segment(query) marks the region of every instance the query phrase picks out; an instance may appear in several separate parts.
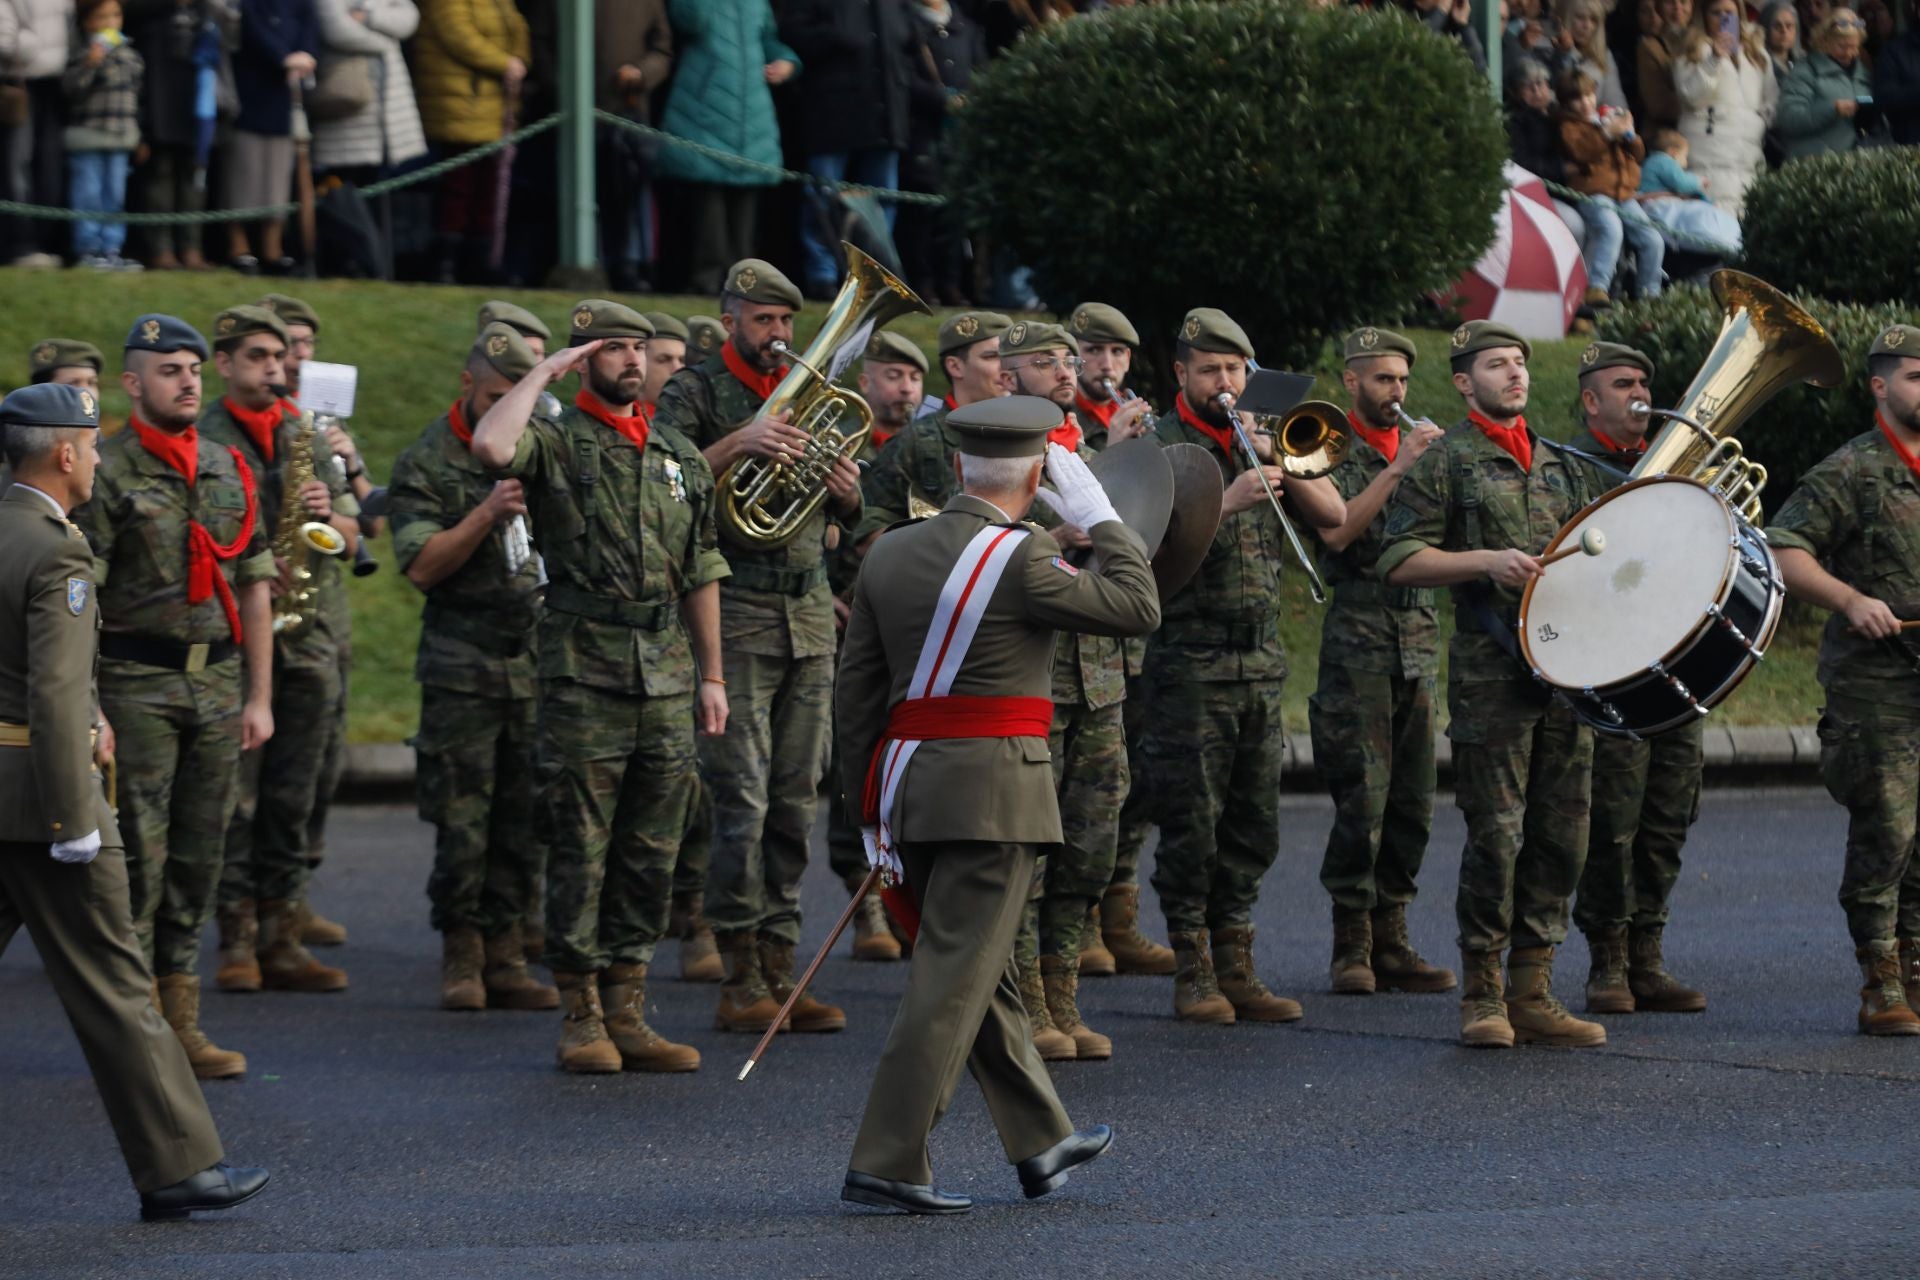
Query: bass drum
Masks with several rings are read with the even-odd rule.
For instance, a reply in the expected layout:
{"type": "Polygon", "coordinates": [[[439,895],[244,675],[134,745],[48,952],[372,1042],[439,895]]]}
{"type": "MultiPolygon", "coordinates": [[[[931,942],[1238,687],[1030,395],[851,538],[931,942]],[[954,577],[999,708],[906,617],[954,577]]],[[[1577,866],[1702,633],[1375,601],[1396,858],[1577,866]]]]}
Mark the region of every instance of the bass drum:
{"type": "Polygon", "coordinates": [[[1519,614],[1519,642],[1535,677],[1565,694],[1578,715],[1601,733],[1635,738],[1658,734],[1703,716],[1729,694],[1764,655],[1781,616],[1785,591],[1772,553],[1763,536],[1709,490],[1691,479],[1657,476],[1629,482],[1588,506],[1559,532],[1546,552],[1579,545],[1587,529],[1602,531],[1605,547],[1598,555],[1575,554],[1556,562],[1526,588],[1519,614]]]}

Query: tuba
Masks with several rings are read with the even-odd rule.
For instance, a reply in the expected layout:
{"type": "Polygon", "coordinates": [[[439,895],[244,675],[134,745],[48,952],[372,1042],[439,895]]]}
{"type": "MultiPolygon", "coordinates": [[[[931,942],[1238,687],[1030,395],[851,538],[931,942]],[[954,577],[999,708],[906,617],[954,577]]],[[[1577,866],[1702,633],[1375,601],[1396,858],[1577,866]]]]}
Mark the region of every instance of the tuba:
{"type": "Polygon", "coordinates": [[[1632,479],[1664,474],[1692,478],[1711,490],[1752,524],[1760,519],[1759,495],[1767,480],[1766,468],[1746,457],[1734,431],[1765,402],[1789,385],[1806,382],[1823,389],[1837,385],[1845,372],[1841,354],[1820,323],[1780,292],[1755,277],[1730,269],[1716,270],[1710,282],[1716,299],[1726,309],[1721,333],[1676,408],[1649,412],[1671,420],[1629,474],[1632,479]]]}
{"type": "Polygon", "coordinates": [[[318,617],[317,555],[343,555],[346,541],[330,524],[305,519],[306,512],[298,491],[306,484],[317,479],[313,453],[316,430],[313,412],[301,409],[295,432],[289,441],[281,491],[281,506],[272,544],[273,555],[288,565],[288,589],[272,601],[272,633],[276,638],[297,639],[311,631],[318,617]]]}
{"type": "Polygon", "coordinates": [[[731,464],[719,479],[717,521],[731,539],[754,549],[775,550],[791,542],[826,498],[825,478],[840,458],[856,455],[871,431],[873,414],[863,397],[833,382],[863,350],[872,333],[895,318],[930,310],[907,286],[865,252],[844,244],[849,274],[804,356],[778,347],[794,365],[759,410],[760,417],[792,411],[791,423],[810,438],[800,458],[783,462],[747,456],[731,464]]]}

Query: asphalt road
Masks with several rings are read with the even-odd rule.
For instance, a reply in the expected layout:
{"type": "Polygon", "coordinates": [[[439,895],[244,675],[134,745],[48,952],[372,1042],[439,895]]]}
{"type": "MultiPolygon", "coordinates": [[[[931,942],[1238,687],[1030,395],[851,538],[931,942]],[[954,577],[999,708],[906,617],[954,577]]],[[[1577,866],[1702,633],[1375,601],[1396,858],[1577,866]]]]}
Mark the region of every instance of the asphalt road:
{"type": "MultiPolygon", "coordinates": [[[[1024,1202],[968,1080],[934,1143],[938,1182],[977,1201],[967,1218],[916,1221],[843,1206],[836,1197],[874,1058],[890,1020],[905,966],[829,961],[822,991],[850,1012],[845,1034],[781,1039],[746,1085],[733,1080],[752,1040],[709,1030],[715,989],[662,980],[651,988],[654,1024],[706,1055],[695,1076],[568,1078],[551,1065],[558,1015],[437,1010],[437,940],[426,925],[430,832],[403,809],[343,809],[314,900],[353,933],[330,957],[353,975],[345,995],[207,995],[204,1023],[220,1043],[249,1054],[250,1077],[207,1087],[232,1158],[271,1166],[275,1183],[250,1206],[183,1225],[143,1225],[84,1064],[24,937],[0,961],[0,1275],[292,1277],[860,1276],[1387,1276],[1842,1275],[1911,1273],[1920,1235],[1920,1165],[1913,1159],[1920,1039],[1870,1041],[1853,1033],[1858,980],[1835,899],[1843,815],[1820,794],[1713,792],[1695,834],[1667,948],[1674,970],[1711,994],[1706,1014],[1611,1017],[1605,1049],[1472,1052],[1457,1048],[1454,997],[1324,995],[1329,913],[1314,874],[1331,811],[1315,800],[1289,803],[1283,853],[1260,908],[1262,967],[1275,988],[1305,997],[1307,1019],[1290,1027],[1187,1028],[1172,1021],[1167,978],[1088,980],[1082,1010],[1117,1042],[1111,1064],[1064,1064],[1055,1074],[1075,1120],[1116,1126],[1114,1150],[1045,1201],[1024,1202]]],[[[1445,802],[1413,933],[1432,958],[1449,954],[1460,822],[1445,802]]],[[[809,937],[821,938],[843,896],[821,865],[808,881],[809,937]]],[[[1557,989],[1577,1010],[1587,956],[1577,940],[1565,950],[1557,989]]]]}

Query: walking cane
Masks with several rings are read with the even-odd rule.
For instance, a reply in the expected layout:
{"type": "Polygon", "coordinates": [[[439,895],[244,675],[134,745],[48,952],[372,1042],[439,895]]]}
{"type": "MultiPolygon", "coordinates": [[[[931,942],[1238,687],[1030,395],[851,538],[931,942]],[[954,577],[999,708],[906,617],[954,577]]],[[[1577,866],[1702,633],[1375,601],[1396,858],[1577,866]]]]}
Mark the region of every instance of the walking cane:
{"type": "Polygon", "coordinates": [[[317,221],[311,151],[311,133],[304,105],[304,92],[312,82],[304,80],[292,85],[292,130],[295,143],[296,161],[295,176],[299,226],[302,238],[304,261],[301,273],[303,278],[314,278],[317,274],[317,221]]]}
{"type": "MultiPolygon", "coordinates": [[[[504,264],[513,169],[517,154],[517,144],[509,144],[500,150],[495,167],[494,220],[489,243],[488,267],[491,272],[499,272],[504,264]]],[[[510,135],[518,128],[519,92],[517,87],[504,92],[503,134],[510,135]]]]}
{"type": "Polygon", "coordinates": [[[880,868],[876,866],[870,870],[830,931],[823,945],[797,981],[778,1014],[761,1038],[737,1076],[737,1081],[744,1081],[756,1065],[790,1014],[859,907],[878,882],[880,868]]]}

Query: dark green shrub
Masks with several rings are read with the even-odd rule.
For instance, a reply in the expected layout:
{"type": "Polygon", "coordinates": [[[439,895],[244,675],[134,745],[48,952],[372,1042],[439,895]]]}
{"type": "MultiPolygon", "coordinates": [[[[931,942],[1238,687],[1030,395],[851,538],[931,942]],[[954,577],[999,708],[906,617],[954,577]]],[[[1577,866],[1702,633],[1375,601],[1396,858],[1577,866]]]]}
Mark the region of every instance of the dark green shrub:
{"type": "Polygon", "coordinates": [[[1311,360],[1325,338],[1364,320],[1386,324],[1403,314],[1411,299],[1454,282],[1490,242],[1507,146],[1496,103],[1455,42],[1436,37],[1396,11],[1317,10],[1295,0],[1178,1],[1169,5],[1106,11],[1023,38],[979,77],[955,128],[951,185],[973,226],[1035,270],[1039,294],[1058,310],[1092,297],[1120,306],[1161,354],[1185,311],[1199,304],[1223,307],[1246,327],[1268,364],[1311,360]]]}
{"type": "MultiPolygon", "coordinates": [[[[1827,330],[1845,359],[1846,371],[1839,387],[1822,390],[1802,385],[1782,391],[1736,432],[1747,452],[1769,469],[1769,482],[1763,496],[1769,514],[1785,502],[1801,474],[1847,440],[1873,427],[1873,404],[1865,371],[1866,353],[1879,333],[1890,323],[1907,321],[1906,310],[1890,306],[1864,307],[1799,296],[1795,297],[1827,330]]],[[[1683,394],[1720,332],[1723,314],[1707,289],[1690,287],[1670,290],[1658,298],[1616,305],[1598,321],[1599,337],[1632,345],[1647,353],[1657,365],[1652,390],[1656,406],[1672,406],[1683,394]]]]}
{"type": "Polygon", "coordinates": [[[1920,301],[1920,148],[1884,147],[1796,160],[1762,177],[1748,190],[1743,218],[1744,268],[1785,290],[1859,304],[1920,301]]]}

